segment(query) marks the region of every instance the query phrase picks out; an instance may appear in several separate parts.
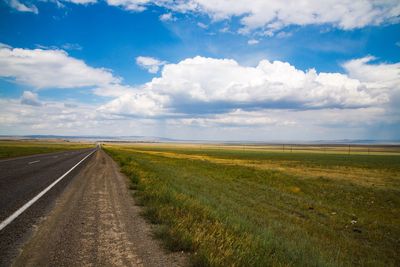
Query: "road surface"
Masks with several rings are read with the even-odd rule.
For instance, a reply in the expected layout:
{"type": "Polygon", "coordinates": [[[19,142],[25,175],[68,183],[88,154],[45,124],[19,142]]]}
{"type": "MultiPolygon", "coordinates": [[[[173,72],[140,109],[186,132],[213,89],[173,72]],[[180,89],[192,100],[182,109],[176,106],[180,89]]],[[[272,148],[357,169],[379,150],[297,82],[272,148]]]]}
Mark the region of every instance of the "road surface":
{"type": "MultiPolygon", "coordinates": [[[[0,231],[0,266],[31,266],[179,266],[186,265],[186,259],[179,253],[168,253],[163,250],[158,242],[151,238],[151,226],[140,217],[140,207],[136,206],[127,187],[127,178],[120,173],[117,164],[99,148],[46,193],[36,202],[0,231]]],[[[0,161],[0,222],[4,220],[92,152],[94,149],[90,149],[19,158],[12,160],[0,161]]]]}
{"type": "MultiPolygon", "coordinates": [[[[58,178],[64,174],[94,149],[85,149],[83,150],[69,151],[38,155],[2,160],[0,162],[0,222],[3,222],[16,211],[32,199],[58,178]]],[[[29,236],[32,230],[32,226],[36,224],[50,209],[55,199],[70,181],[70,178],[86,163],[84,162],[73,171],[69,177],[66,177],[61,181],[34,204],[0,231],[0,266],[6,266],[10,264],[10,260],[18,254],[18,249],[26,240],[29,236]]]]}

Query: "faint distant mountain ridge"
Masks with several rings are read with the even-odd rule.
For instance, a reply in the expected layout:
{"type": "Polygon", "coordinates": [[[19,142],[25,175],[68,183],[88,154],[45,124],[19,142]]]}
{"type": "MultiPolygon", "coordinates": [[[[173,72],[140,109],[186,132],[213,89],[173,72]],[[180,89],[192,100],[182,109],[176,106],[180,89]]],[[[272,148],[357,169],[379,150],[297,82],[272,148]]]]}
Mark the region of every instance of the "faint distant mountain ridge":
{"type": "Polygon", "coordinates": [[[395,145],[400,145],[400,140],[385,140],[363,139],[350,139],[328,140],[311,140],[307,141],[301,140],[280,140],[258,141],[240,140],[242,141],[214,140],[205,140],[177,139],[153,136],[112,136],[90,135],[71,136],[63,135],[0,135],[0,140],[13,139],[17,139],[21,140],[28,139],[54,139],[73,140],[77,141],[80,140],[95,141],[126,142],[182,142],[205,143],[246,144],[263,145],[286,144],[323,145],[321,144],[344,145],[372,145],[376,144],[395,145]]]}
{"type": "Polygon", "coordinates": [[[146,142],[144,141],[151,142],[166,142],[179,141],[177,140],[162,137],[144,136],[109,136],[83,135],[77,136],[55,135],[0,135],[0,139],[53,139],[76,140],[80,140],[103,141],[139,141],[146,142]]]}

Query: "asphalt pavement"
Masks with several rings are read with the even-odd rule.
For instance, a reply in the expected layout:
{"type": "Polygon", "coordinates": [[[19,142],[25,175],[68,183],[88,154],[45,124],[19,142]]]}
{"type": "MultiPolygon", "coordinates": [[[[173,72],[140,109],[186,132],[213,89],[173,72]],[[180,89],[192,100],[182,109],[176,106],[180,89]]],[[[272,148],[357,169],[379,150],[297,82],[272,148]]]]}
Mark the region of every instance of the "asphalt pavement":
{"type": "MultiPolygon", "coordinates": [[[[94,148],[88,149],[76,150],[45,154],[35,155],[9,159],[0,160],[0,222],[3,222],[55,181],[68,171],[90,153],[94,151],[94,148]]],[[[0,266],[6,266],[10,265],[12,260],[17,256],[23,243],[28,240],[44,215],[51,210],[55,200],[76,175],[83,166],[90,160],[91,156],[80,164],[33,204],[0,231],[0,266]]]]}

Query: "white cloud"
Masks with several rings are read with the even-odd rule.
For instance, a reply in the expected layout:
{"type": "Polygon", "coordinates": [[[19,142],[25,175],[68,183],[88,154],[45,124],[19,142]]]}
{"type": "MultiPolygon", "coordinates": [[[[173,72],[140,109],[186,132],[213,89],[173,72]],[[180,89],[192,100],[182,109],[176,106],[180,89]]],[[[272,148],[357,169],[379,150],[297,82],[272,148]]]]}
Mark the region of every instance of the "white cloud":
{"type": "Polygon", "coordinates": [[[24,103],[23,100],[37,101],[37,95],[30,92],[24,92],[20,102],[19,101],[0,99],[0,122],[4,128],[14,129],[27,128],[28,132],[34,129],[45,129],[48,131],[54,131],[58,128],[72,128],[76,127],[76,130],[85,127],[85,119],[86,121],[86,125],[90,125],[93,118],[93,114],[88,107],[75,107],[69,108],[62,103],[52,102],[46,102],[40,104],[24,103]]]}
{"type": "MultiPolygon", "coordinates": [[[[60,49],[67,50],[81,50],[84,48],[78,44],[74,43],[65,43],[59,47],[54,45],[47,45],[35,44],[35,47],[40,49],[47,50],[62,50],[60,49]]],[[[9,48],[11,48],[10,46],[9,48]]]]}
{"type": "Polygon", "coordinates": [[[133,11],[138,12],[144,11],[146,8],[146,4],[150,3],[152,1],[150,0],[106,0],[107,4],[113,6],[117,6],[129,11],[133,11]]]}
{"type": "Polygon", "coordinates": [[[67,102],[43,101],[40,106],[22,104],[19,100],[0,99],[0,134],[46,134],[77,135],[111,135],[148,135],[188,139],[257,140],[286,139],[304,140],[317,139],[360,138],[360,134],[369,133],[374,124],[380,125],[379,133],[383,131],[381,123],[399,123],[399,117],[395,118],[386,117],[384,108],[341,109],[300,110],[274,109],[266,109],[254,111],[233,110],[224,114],[217,114],[194,116],[189,118],[145,119],[139,117],[148,115],[135,113],[130,116],[106,113],[93,105],[88,105],[76,102],[67,102]]]}
{"type": "MultiPolygon", "coordinates": [[[[377,1],[331,0],[322,1],[318,0],[306,0],[299,2],[295,0],[268,1],[264,0],[255,0],[249,1],[239,0],[235,1],[229,0],[182,0],[178,1],[170,0],[106,0],[106,3],[111,6],[117,6],[129,11],[141,12],[151,5],[163,7],[170,11],[183,13],[206,14],[214,21],[223,20],[228,20],[233,17],[239,18],[242,26],[239,32],[244,34],[249,33],[254,30],[260,30],[261,34],[271,36],[276,32],[285,27],[291,25],[321,25],[328,24],[341,29],[346,30],[361,28],[372,25],[379,25],[387,23],[395,23],[399,22],[400,10],[400,2],[397,0],[381,0],[377,1]]],[[[8,5],[20,11],[31,12],[37,13],[37,8],[33,5],[29,5],[21,3],[17,0],[10,0],[8,5]]],[[[97,0],[63,0],[77,4],[86,4],[98,2],[97,0]]],[[[169,13],[160,16],[160,19],[169,19],[169,13]]]]}
{"type": "Polygon", "coordinates": [[[166,123],[170,126],[171,136],[175,138],[209,140],[259,140],[263,141],[282,140],[328,140],[369,138],[373,139],[392,138],[397,138],[396,134],[391,133],[386,129],[396,124],[400,123],[400,117],[389,116],[383,108],[369,107],[370,108],[350,109],[340,109],[332,108],[313,110],[271,109],[265,109],[254,111],[234,110],[224,114],[214,114],[188,118],[176,119],[168,119],[166,123]]]}
{"type": "Polygon", "coordinates": [[[96,111],[97,106],[78,102],[73,102],[43,101],[41,106],[35,106],[22,104],[19,99],[0,99],[0,134],[12,135],[17,134],[44,134],[67,135],[102,135],[106,136],[129,135],[152,135],[157,136],[157,132],[153,129],[160,123],[155,120],[147,119],[122,117],[117,115],[109,114],[96,111]]]}
{"type": "Polygon", "coordinates": [[[70,57],[64,50],[53,50],[12,48],[8,46],[0,46],[0,76],[3,77],[13,78],[19,83],[25,84],[37,88],[72,88],[88,86],[97,86],[108,85],[121,82],[118,78],[114,77],[110,71],[102,68],[94,68],[86,65],[84,61],[70,57]]]}
{"type": "Polygon", "coordinates": [[[122,120],[117,116],[110,114],[105,114],[96,112],[96,106],[74,102],[43,101],[40,105],[27,105],[18,100],[6,99],[0,99],[0,130],[0,134],[48,134],[71,135],[91,135],[95,134],[102,135],[110,135],[110,133],[117,135],[121,135],[125,133],[133,123],[122,120]]]}
{"type": "Polygon", "coordinates": [[[227,26],[224,27],[219,30],[221,33],[232,33],[229,27],[227,26]]]}
{"type": "MultiPolygon", "coordinates": [[[[204,129],[211,136],[215,134],[226,139],[228,132],[223,132],[222,128],[247,128],[238,131],[242,136],[270,138],[274,136],[285,137],[273,133],[285,130],[288,135],[295,133],[310,139],[333,136],[346,136],[349,127],[354,130],[354,136],[359,136],[359,129],[368,129],[374,125],[399,125],[398,107],[400,99],[400,63],[376,63],[376,58],[370,56],[345,62],[343,66],[345,73],[321,73],[313,69],[305,71],[300,70],[286,62],[262,60],[254,67],[243,66],[231,59],[220,59],[200,57],[189,58],[175,64],[167,64],[157,59],[143,57],[139,60],[146,69],[155,71],[154,66],[158,68],[164,64],[161,74],[147,83],[137,87],[125,85],[108,70],[90,67],[84,62],[71,57],[62,50],[24,49],[14,48],[0,43],[0,75],[37,88],[72,88],[86,86],[92,86],[95,94],[112,98],[112,100],[95,105],[83,105],[79,103],[67,103],[40,101],[37,93],[26,90],[19,99],[11,100],[0,99],[0,121],[2,133],[15,131],[59,133],[109,132],[118,129],[122,135],[132,134],[132,128],[150,132],[160,125],[164,125],[173,133],[177,133],[177,127],[194,138],[202,138],[200,128],[204,129]],[[264,131],[272,131],[270,135],[262,135],[264,131]],[[258,129],[249,133],[250,129],[258,129]]],[[[236,134],[233,139],[242,137],[236,134]]]]}
{"type": "Polygon", "coordinates": [[[102,85],[95,88],[92,91],[95,95],[107,97],[118,97],[127,94],[129,94],[133,91],[131,90],[136,90],[132,87],[127,85],[117,84],[109,84],[107,85],[102,85]]]}
{"type": "MultiPolygon", "coordinates": [[[[392,125],[399,122],[398,112],[393,110],[395,96],[399,91],[398,64],[371,64],[368,58],[352,60],[345,63],[347,74],[333,73],[319,73],[313,69],[306,71],[299,70],[286,62],[261,60],[256,67],[245,67],[230,59],[219,59],[196,57],[186,59],[178,63],[165,65],[160,76],[137,88],[125,91],[121,90],[115,99],[98,108],[97,112],[131,118],[155,118],[192,135],[198,138],[204,138],[196,133],[200,129],[240,128],[284,131],[288,137],[294,132],[298,132],[300,137],[315,138],[341,136],[349,138],[350,128],[355,137],[365,127],[382,124],[392,125]],[[377,90],[375,85],[380,83],[377,79],[381,81],[391,80],[383,90],[377,90]],[[376,78],[369,73],[377,72],[376,78]]],[[[226,136],[226,132],[216,130],[219,136],[226,136]]],[[[251,136],[260,136],[255,131],[251,136]]],[[[278,135],[278,140],[285,137],[278,135]]],[[[211,135],[212,130],[205,131],[211,135]]],[[[236,138],[244,138],[237,134],[236,138]]]]}
{"type": "Polygon", "coordinates": [[[354,109],[344,109],[330,108],[315,110],[302,110],[280,109],[262,109],[255,111],[247,111],[240,109],[233,110],[229,112],[221,114],[204,115],[188,118],[174,119],[170,119],[170,123],[177,125],[181,125],[203,127],[233,127],[238,128],[242,127],[249,128],[287,127],[292,129],[317,126],[326,127],[336,127],[345,125],[355,127],[369,125],[376,123],[387,123],[399,121],[400,119],[391,118],[386,116],[384,108],[371,107],[366,108],[354,109]]]}
{"type": "Polygon", "coordinates": [[[177,19],[173,17],[172,13],[165,13],[161,15],[160,14],[159,19],[162,21],[174,21],[177,19]]]}
{"type": "Polygon", "coordinates": [[[255,45],[259,43],[259,41],[255,39],[250,39],[250,41],[249,39],[247,43],[250,45],[255,45]]]}
{"type": "Polygon", "coordinates": [[[61,46],[61,47],[66,50],[81,50],[84,48],[80,45],[75,43],[66,43],[61,46]]]}
{"type": "Polygon", "coordinates": [[[244,67],[233,60],[197,57],[184,60],[176,64],[167,64],[159,77],[137,88],[119,84],[109,84],[95,89],[96,94],[114,98],[105,104],[87,105],[79,103],[39,101],[38,94],[26,90],[20,99],[12,100],[0,99],[0,133],[15,133],[92,134],[106,134],[110,132],[120,135],[141,134],[150,134],[190,139],[258,140],[279,139],[326,139],[371,137],[371,128],[382,135],[373,137],[393,137],[393,130],[383,134],[385,126],[392,127],[400,123],[397,109],[399,97],[399,64],[373,64],[372,57],[352,60],[343,64],[348,74],[328,73],[318,73],[314,70],[302,71],[285,62],[261,60],[257,67],[244,67]],[[384,81],[385,86],[375,87],[384,81]],[[288,107],[285,101],[291,103],[288,107]]]}
{"type": "Polygon", "coordinates": [[[120,115],[127,116],[134,116],[138,117],[145,116],[143,117],[150,116],[165,115],[166,111],[164,104],[166,101],[166,97],[150,92],[137,92],[135,93],[131,92],[122,95],[106,104],[101,106],[97,110],[101,112],[120,115]]]}
{"type": "Polygon", "coordinates": [[[246,111],[239,109],[237,109],[230,112],[222,114],[217,114],[206,117],[202,117],[186,118],[173,121],[179,124],[181,123],[185,125],[192,125],[204,127],[211,127],[215,126],[220,127],[263,127],[273,125],[291,125],[296,124],[292,121],[288,120],[281,120],[275,116],[270,116],[267,111],[246,111]]]}
{"type": "Polygon", "coordinates": [[[21,97],[21,104],[29,105],[34,106],[40,106],[43,104],[39,101],[38,96],[36,93],[29,91],[24,91],[22,96],[21,97]]]}
{"type": "Polygon", "coordinates": [[[18,11],[23,12],[31,12],[37,14],[38,14],[38,10],[36,6],[32,4],[26,4],[19,2],[21,1],[15,0],[10,0],[9,3],[10,7],[11,7],[18,11]]]}
{"type": "Polygon", "coordinates": [[[162,95],[166,95],[174,102],[182,101],[199,102],[209,103],[214,102],[226,102],[237,106],[246,105],[260,106],[265,105],[275,105],[281,103],[293,103],[298,106],[311,108],[331,106],[349,107],[366,106],[378,103],[382,100],[371,96],[359,80],[349,78],[347,75],[336,73],[318,73],[312,69],[305,72],[297,69],[288,63],[277,61],[272,62],[265,60],[260,61],[257,67],[246,67],[239,65],[235,60],[206,58],[198,57],[186,59],[176,64],[168,64],[164,66],[161,77],[155,78],[145,85],[145,91],[150,91],[162,95]]]}
{"type": "Polygon", "coordinates": [[[97,2],[97,0],[62,0],[66,2],[70,2],[76,4],[92,4],[97,2]]]}
{"type": "Polygon", "coordinates": [[[150,73],[152,73],[154,74],[158,72],[161,66],[165,65],[166,63],[165,61],[161,61],[155,58],[151,57],[140,56],[136,58],[136,63],[141,67],[145,69],[150,73]]]}
{"type": "Polygon", "coordinates": [[[6,44],[0,42],[0,49],[8,49],[12,48],[12,47],[6,44]]]}
{"type": "Polygon", "coordinates": [[[292,34],[291,32],[286,32],[282,31],[280,32],[275,36],[278,38],[287,38],[293,35],[292,34]]]}
{"type": "Polygon", "coordinates": [[[198,21],[197,26],[203,29],[207,29],[208,27],[209,26],[201,22],[199,22],[198,21]]]}
{"type": "Polygon", "coordinates": [[[362,80],[369,88],[374,89],[379,89],[381,93],[383,89],[390,90],[400,90],[400,63],[388,64],[389,63],[374,64],[370,64],[370,62],[376,60],[376,58],[372,56],[368,56],[360,59],[351,60],[343,64],[344,69],[348,72],[349,76],[355,79],[362,80]]]}
{"type": "Polygon", "coordinates": [[[293,25],[331,24],[339,28],[346,30],[364,27],[368,25],[377,25],[389,22],[398,22],[400,11],[400,3],[395,0],[369,1],[335,0],[320,1],[318,0],[307,0],[300,3],[295,0],[272,1],[258,0],[249,1],[211,0],[184,0],[177,3],[170,1],[152,1],[168,7],[174,10],[197,12],[208,14],[213,20],[224,20],[233,17],[239,17],[244,28],[242,32],[250,30],[262,28],[268,30],[276,31],[286,26],[293,25]]]}

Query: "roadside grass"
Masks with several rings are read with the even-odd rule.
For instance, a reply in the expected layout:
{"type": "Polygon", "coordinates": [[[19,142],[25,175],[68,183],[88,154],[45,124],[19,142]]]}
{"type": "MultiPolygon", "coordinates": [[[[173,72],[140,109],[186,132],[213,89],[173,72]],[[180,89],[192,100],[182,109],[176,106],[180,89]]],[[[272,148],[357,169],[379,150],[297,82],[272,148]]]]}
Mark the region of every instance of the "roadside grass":
{"type": "Polygon", "coordinates": [[[297,153],[203,149],[189,149],[107,145],[103,148],[119,163],[123,172],[131,178],[136,198],[140,204],[145,206],[144,216],[158,227],[155,233],[170,250],[190,252],[193,266],[351,266],[355,265],[376,266],[398,266],[400,262],[400,189],[400,156],[297,153]],[[334,172],[339,168],[344,168],[347,174],[359,169],[381,181],[382,185],[366,184],[327,175],[333,173],[340,176],[344,172],[334,172]],[[299,169],[319,168],[320,175],[308,175],[305,171],[294,172],[281,169],[257,168],[266,162],[290,166],[299,169]],[[253,165],[237,164],[237,160],[251,161],[253,165]],[[212,159],[225,159],[221,163],[212,159]]]}
{"type": "Polygon", "coordinates": [[[89,148],[94,146],[93,144],[81,143],[56,142],[31,141],[0,141],[0,159],[14,157],[25,156],[29,155],[47,153],[78,149],[89,148]]]}

